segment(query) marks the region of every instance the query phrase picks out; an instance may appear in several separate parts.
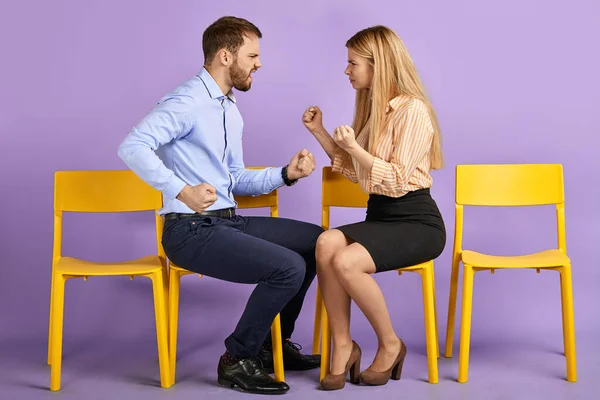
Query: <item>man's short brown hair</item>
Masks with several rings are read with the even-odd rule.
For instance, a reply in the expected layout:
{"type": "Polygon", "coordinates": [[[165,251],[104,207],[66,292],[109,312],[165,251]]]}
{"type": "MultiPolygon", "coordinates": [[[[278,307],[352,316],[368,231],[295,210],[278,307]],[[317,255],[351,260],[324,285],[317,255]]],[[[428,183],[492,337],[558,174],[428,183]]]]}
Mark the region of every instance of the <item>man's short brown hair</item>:
{"type": "Polygon", "coordinates": [[[205,61],[205,64],[210,63],[218,51],[224,48],[235,55],[244,42],[244,37],[252,34],[256,35],[259,39],[262,38],[262,33],[255,25],[245,19],[231,16],[225,16],[212,23],[203,33],[202,43],[205,61]]]}

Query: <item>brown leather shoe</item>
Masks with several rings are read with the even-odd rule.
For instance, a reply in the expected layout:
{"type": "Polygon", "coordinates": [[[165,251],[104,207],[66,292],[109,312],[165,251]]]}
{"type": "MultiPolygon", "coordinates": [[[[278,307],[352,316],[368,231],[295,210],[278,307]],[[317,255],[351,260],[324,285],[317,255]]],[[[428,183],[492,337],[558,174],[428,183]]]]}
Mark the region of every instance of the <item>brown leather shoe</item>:
{"type": "Polygon", "coordinates": [[[359,383],[360,373],[361,350],[357,343],[353,341],[353,345],[349,359],[346,365],[344,373],[337,375],[327,374],[320,383],[323,390],[335,390],[342,389],[345,385],[347,375],[350,371],[350,379],[352,383],[357,384],[359,383]]]}
{"type": "Polygon", "coordinates": [[[369,368],[362,373],[359,379],[364,383],[368,385],[384,385],[388,382],[390,378],[398,381],[401,377],[403,363],[407,352],[407,348],[402,340],[399,353],[391,368],[387,370],[382,372],[378,372],[374,371],[369,368]]]}

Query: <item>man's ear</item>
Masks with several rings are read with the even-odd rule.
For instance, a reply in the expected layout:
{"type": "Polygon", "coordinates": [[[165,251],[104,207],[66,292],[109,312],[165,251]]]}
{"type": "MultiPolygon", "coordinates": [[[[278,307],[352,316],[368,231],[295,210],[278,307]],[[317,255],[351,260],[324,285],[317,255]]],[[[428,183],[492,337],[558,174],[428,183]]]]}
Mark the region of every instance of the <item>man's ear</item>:
{"type": "Polygon", "coordinates": [[[221,64],[226,65],[224,66],[229,66],[233,59],[232,54],[227,50],[225,49],[221,49],[217,52],[217,56],[221,64]]]}

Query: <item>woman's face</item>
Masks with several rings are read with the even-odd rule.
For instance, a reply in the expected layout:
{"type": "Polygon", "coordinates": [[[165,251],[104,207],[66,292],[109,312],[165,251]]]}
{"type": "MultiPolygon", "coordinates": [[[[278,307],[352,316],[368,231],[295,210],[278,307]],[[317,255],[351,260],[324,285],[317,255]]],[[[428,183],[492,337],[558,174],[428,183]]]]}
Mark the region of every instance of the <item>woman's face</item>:
{"type": "Polygon", "coordinates": [[[370,89],[372,84],[373,76],[373,67],[371,66],[366,58],[360,56],[350,48],[348,50],[348,65],[344,73],[348,76],[353,88],[356,90],[363,89],[370,89]]]}

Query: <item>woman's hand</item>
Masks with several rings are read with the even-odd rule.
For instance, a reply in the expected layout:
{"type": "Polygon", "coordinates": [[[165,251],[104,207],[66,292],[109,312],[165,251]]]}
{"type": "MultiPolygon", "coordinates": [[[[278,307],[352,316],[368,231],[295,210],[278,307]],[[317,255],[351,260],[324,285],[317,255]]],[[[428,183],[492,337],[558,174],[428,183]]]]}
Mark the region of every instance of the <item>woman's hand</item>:
{"type": "Polygon", "coordinates": [[[354,131],[351,127],[346,125],[343,125],[338,127],[334,130],[333,139],[336,144],[341,148],[346,151],[348,151],[358,146],[356,140],[354,131]]]}
{"type": "Polygon", "coordinates": [[[324,130],[322,119],[322,113],[318,106],[312,106],[307,109],[304,113],[302,117],[302,121],[305,126],[310,132],[314,134],[317,130],[322,129],[324,130]]]}

